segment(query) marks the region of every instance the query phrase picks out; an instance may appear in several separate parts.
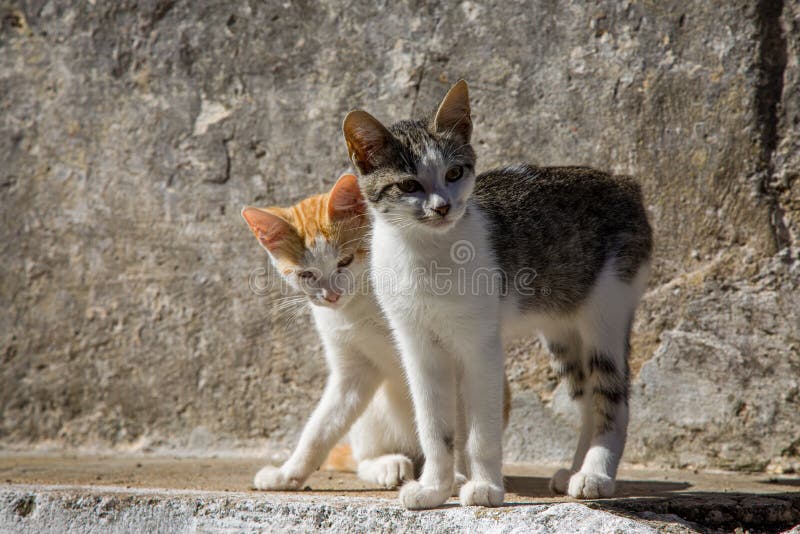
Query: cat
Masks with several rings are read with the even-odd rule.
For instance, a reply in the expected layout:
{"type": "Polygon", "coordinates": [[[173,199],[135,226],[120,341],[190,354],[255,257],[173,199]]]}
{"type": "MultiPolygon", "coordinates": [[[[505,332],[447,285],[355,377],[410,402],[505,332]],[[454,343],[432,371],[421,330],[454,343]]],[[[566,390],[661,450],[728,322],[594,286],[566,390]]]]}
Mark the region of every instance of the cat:
{"type": "MultiPolygon", "coordinates": [[[[333,451],[326,464],[339,468],[350,465],[350,450],[360,479],[391,489],[412,478],[421,463],[422,455],[416,435],[413,410],[403,370],[387,324],[370,289],[370,280],[366,275],[369,222],[355,176],[345,173],[328,193],[310,197],[289,208],[244,208],[242,214],[255,235],[268,252],[271,261],[283,278],[311,304],[313,318],[324,345],[330,376],[321,400],[303,431],[298,445],[289,459],[279,468],[267,465],[256,474],[254,485],[259,489],[299,489],[311,473],[315,471],[337,441],[349,429],[350,449],[342,448],[333,451]]],[[[503,412],[504,424],[509,419],[510,395],[506,382],[503,412]]],[[[459,467],[463,473],[464,460],[459,456],[459,467]]]]}
{"type": "Polygon", "coordinates": [[[288,460],[279,467],[265,466],[254,477],[255,488],[265,490],[301,490],[304,482],[321,464],[337,441],[349,430],[349,439],[359,478],[391,489],[414,477],[414,462],[420,463],[421,453],[414,429],[413,412],[403,372],[388,327],[369,289],[369,280],[366,275],[368,220],[355,176],[347,174],[342,176],[328,193],[310,197],[289,208],[243,208],[242,215],[261,244],[268,251],[271,262],[287,283],[311,304],[312,317],[323,343],[330,374],[321,399],[302,432],[299,442],[288,460]]]}
{"type": "Polygon", "coordinates": [[[554,370],[567,382],[569,394],[580,404],[582,427],[571,469],[559,469],[551,479],[551,489],[578,498],[608,497],[614,494],[616,472],[625,444],[628,418],[629,338],[634,312],[648,279],[653,237],[637,182],[585,167],[537,167],[522,164],[475,174],[476,155],[470,143],[472,125],[467,84],[462,79],[451,88],[429,119],[399,121],[388,128],[363,110],[350,111],[342,124],[346,145],[372,218],[371,263],[376,295],[399,344],[402,361],[408,375],[425,464],[419,480],[404,484],[398,497],[407,509],[439,507],[448,497],[453,475],[452,439],[456,417],[455,377],[460,381],[467,427],[465,451],[468,481],[459,489],[461,505],[499,506],[504,500],[500,411],[503,370],[502,340],[537,332],[551,353],[554,370]]]}

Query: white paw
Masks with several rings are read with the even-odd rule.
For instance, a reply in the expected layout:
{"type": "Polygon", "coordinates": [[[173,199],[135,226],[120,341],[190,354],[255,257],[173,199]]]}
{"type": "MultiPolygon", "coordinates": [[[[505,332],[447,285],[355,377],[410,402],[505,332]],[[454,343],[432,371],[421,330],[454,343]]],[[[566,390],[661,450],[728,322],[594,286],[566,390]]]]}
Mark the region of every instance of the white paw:
{"type": "Polygon", "coordinates": [[[455,473],[452,496],[458,496],[459,494],[460,488],[464,486],[468,482],[468,478],[465,474],[458,472],[455,473]]]}
{"type": "Polygon", "coordinates": [[[412,510],[428,509],[437,507],[441,505],[447,500],[451,492],[450,486],[444,489],[431,486],[426,486],[416,481],[412,480],[403,485],[399,494],[399,499],[402,505],[406,508],[412,510]]]}
{"type": "Polygon", "coordinates": [[[399,487],[405,480],[410,480],[414,478],[414,469],[413,462],[407,457],[401,454],[383,455],[373,459],[365,460],[359,463],[358,470],[358,476],[366,481],[389,489],[399,487]]]}
{"type": "Polygon", "coordinates": [[[615,480],[606,475],[600,474],[579,472],[572,475],[569,481],[568,493],[571,497],[579,499],[592,499],[604,497],[612,497],[615,491],[615,480]]]}
{"type": "Polygon", "coordinates": [[[471,506],[475,505],[480,506],[494,507],[502,505],[504,501],[504,487],[485,481],[468,481],[462,487],[460,491],[460,501],[463,506],[471,506]]]}
{"type": "Polygon", "coordinates": [[[273,466],[267,466],[258,471],[254,478],[254,486],[260,490],[294,490],[298,489],[304,481],[297,478],[290,478],[281,468],[273,466]]]}
{"type": "Polygon", "coordinates": [[[552,493],[561,494],[566,494],[568,489],[569,482],[571,477],[574,473],[572,470],[562,468],[556,471],[550,480],[549,488],[552,493]]]}

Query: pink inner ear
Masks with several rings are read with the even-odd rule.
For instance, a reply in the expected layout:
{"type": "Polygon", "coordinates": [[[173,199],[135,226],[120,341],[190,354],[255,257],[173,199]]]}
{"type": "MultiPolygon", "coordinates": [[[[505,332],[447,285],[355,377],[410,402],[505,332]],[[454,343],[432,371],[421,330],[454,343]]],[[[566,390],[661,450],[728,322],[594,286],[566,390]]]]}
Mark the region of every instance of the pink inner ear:
{"type": "Polygon", "coordinates": [[[247,207],[242,211],[242,215],[255,235],[264,246],[271,251],[280,245],[289,232],[290,228],[287,222],[275,215],[266,211],[257,208],[247,207]]]}
{"type": "Polygon", "coordinates": [[[364,202],[360,190],[356,176],[349,174],[344,174],[336,183],[330,193],[328,210],[330,218],[334,219],[346,216],[351,216],[363,214],[365,210],[364,202]]]}

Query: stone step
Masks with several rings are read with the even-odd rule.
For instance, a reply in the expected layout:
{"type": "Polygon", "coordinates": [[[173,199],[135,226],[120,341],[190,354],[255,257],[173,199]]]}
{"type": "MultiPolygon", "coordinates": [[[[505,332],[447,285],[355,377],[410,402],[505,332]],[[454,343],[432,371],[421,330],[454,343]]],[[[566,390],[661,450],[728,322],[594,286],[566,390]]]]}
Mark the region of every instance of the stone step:
{"type": "Polygon", "coordinates": [[[257,458],[193,458],[144,455],[103,456],[0,453],[0,532],[313,532],[420,532],[687,532],[744,529],[754,532],[780,532],[800,523],[800,478],[786,476],[772,480],[768,476],[628,468],[622,469],[616,498],[580,502],[549,494],[546,475],[554,468],[516,464],[506,466],[507,506],[495,509],[460,506],[455,498],[438,510],[409,512],[397,504],[397,493],[369,486],[350,473],[317,472],[309,479],[305,492],[259,492],[251,490],[251,476],[263,462],[257,458]]]}
{"type": "Polygon", "coordinates": [[[25,533],[62,532],[98,533],[147,532],[325,532],[347,533],[364,532],[588,532],[618,532],[649,533],[658,531],[644,522],[622,517],[578,503],[543,504],[521,504],[495,509],[449,505],[443,509],[421,512],[410,512],[402,509],[394,499],[334,495],[328,496],[294,494],[187,491],[109,487],[73,487],[16,485],[0,488],[0,531],[25,533]]]}

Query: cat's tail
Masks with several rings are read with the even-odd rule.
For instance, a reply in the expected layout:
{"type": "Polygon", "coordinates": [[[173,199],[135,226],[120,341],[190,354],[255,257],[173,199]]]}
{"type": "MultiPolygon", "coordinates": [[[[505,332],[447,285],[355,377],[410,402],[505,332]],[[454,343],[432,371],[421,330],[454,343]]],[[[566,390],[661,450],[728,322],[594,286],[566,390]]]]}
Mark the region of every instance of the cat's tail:
{"type": "Polygon", "coordinates": [[[321,470],[326,471],[353,472],[357,472],[357,463],[353,457],[352,448],[347,444],[337,444],[330,452],[320,468],[321,470]]]}

